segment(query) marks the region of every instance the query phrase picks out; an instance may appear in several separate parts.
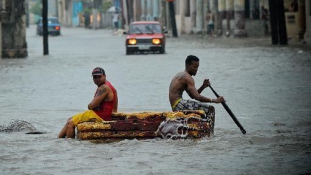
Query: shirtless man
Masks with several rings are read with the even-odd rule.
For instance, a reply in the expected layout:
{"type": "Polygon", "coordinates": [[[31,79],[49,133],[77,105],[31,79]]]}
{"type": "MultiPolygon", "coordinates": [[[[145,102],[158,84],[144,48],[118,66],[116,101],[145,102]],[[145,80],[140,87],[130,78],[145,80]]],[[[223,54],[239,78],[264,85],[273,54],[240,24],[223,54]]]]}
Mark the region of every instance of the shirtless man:
{"type": "Polygon", "coordinates": [[[185,61],[185,71],[177,73],[171,82],[169,89],[169,98],[171,106],[173,111],[190,110],[204,110],[208,118],[210,118],[212,114],[213,116],[215,111],[214,107],[205,102],[214,103],[218,103],[225,102],[224,98],[221,96],[216,99],[208,98],[199,94],[203,91],[203,90],[211,84],[208,79],[204,79],[202,86],[197,90],[195,87],[194,79],[191,77],[196,75],[199,65],[199,58],[193,55],[188,55],[185,61]],[[182,99],[182,95],[185,90],[189,96],[194,99],[198,101],[190,100],[186,100],[182,99]]]}
{"type": "Polygon", "coordinates": [[[112,112],[117,112],[118,104],[118,99],[117,92],[113,86],[106,79],[106,75],[104,69],[97,67],[92,71],[93,81],[98,87],[96,91],[95,95],[92,101],[88,105],[88,110],[70,117],[65,125],[62,129],[57,138],[75,138],[75,128],[79,123],[91,121],[94,122],[98,122],[107,121],[111,120],[111,116],[112,112]]]}

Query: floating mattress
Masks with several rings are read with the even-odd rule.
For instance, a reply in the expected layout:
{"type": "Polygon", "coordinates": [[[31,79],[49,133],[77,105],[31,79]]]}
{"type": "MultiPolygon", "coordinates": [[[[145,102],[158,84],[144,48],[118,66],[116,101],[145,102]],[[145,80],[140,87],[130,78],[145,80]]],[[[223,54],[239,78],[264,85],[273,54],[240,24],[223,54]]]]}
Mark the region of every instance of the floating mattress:
{"type": "Polygon", "coordinates": [[[205,137],[209,137],[213,134],[214,128],[214,116],[207,118],[206,114],[201,110],[197,110],[195,111],[164,112],[150,112],[128,113],[112,113],[112,121],[105,121],[101,123],[89,122],[81,123],[77,125],[78,139],[83,140],[88,140],[92,142],[112,142],[127,139],[153,139],[157,137],[167,139],[199,139],[205,137]]]}

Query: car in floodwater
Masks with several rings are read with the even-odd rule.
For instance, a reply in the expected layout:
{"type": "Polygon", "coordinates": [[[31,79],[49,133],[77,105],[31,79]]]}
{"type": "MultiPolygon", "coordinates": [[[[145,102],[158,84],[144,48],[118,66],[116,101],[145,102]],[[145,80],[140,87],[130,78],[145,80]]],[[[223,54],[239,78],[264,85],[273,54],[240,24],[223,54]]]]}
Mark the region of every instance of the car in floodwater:
{"type": "Polygon", "coordinates": [[[167,33],[167,31],[163,30],[163,29],[160,23],[156,21],[135,21],[137,22],[132,22],[129,26],[129,30],[124,32],[124,34],[127,34],[125,43],[126,49],[126,55],[128,55],[132,54],[136,52],[155,52],[163,54],[165,53],[165,49],[166,39],[165,33],[167,33]]]}
{"type": "MultiPolygon", "coordinates": [[[[48,23],[47,21],[48,25],[48,34],[53,35],[60,35],[61,33],[61,25],[56,17],[48,17],[48,23]]],[[[41,36],[43,35],[43,19],[41,18],[40,17],[37,23],[37,28],[36,33],[41,36]]]]}

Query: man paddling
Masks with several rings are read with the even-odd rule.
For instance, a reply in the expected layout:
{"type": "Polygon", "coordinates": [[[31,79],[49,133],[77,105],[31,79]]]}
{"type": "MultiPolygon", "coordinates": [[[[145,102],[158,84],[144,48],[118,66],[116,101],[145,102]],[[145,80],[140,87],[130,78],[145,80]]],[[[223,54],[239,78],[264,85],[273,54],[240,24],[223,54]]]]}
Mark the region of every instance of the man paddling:
{"type": "Polygon", "coordinates": [[[98,122],[107,121],[111,120],[111,116],[112,112],[117,112],[118,104],[118,99],[117,92],[113,86],[106,79],[106,75],[104,69],[100,68],[101,67],[97,67],[92,71],[93,81],[98,87],[93,99],[88,105],[88,110],[70,117],[58,136],[58,138],[75,138],[75,129],[78,124],[84,122],[92,121],[93,122],[98,122]]]}
{"type": "Polygon", "coordinates": [[[204,110],[209,120],[213,116],[215,111],[214,106],[207,104],[208,103],[218,103],[225,102],[224,98],[221,96],[216,99],[208,98],[199,94],[207,87],[211,85],[208,79],[204,79],[202,86],[198,89],[195,88],[195,84],[194,80],[191,76],[195,76],[198,70],[199,66],[199,58],[193,55],[188,55],[185,61],[185,70],[176,74],[173,78],[170,85],[169,90],[169,98],[171,106],[173,111],[192,110],[204,110]],[[188,100],[182,99],[182,95],[184,91],[194,100],[188,100]]]}

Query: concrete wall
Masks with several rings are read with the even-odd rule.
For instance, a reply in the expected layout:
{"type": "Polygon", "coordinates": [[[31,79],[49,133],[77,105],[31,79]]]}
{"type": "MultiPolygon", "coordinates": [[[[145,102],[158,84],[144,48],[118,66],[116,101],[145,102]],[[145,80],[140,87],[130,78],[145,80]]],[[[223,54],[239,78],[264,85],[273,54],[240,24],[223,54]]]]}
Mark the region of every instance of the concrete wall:
{"type": "Polygon", "coordinates": [[[264,21],[262,20],[256,20],[246,19],[245,24],[245,28],[247,32],[248,36],[253,37],[260,37],[264,36],[264,21]]]}
{"type": "Polygon", "coordinates": [[[190,34],[191,32],[192,27],[191,26],[192,22],[191,21],[191,17],[185,17],[185,33],[190,34]]]}

